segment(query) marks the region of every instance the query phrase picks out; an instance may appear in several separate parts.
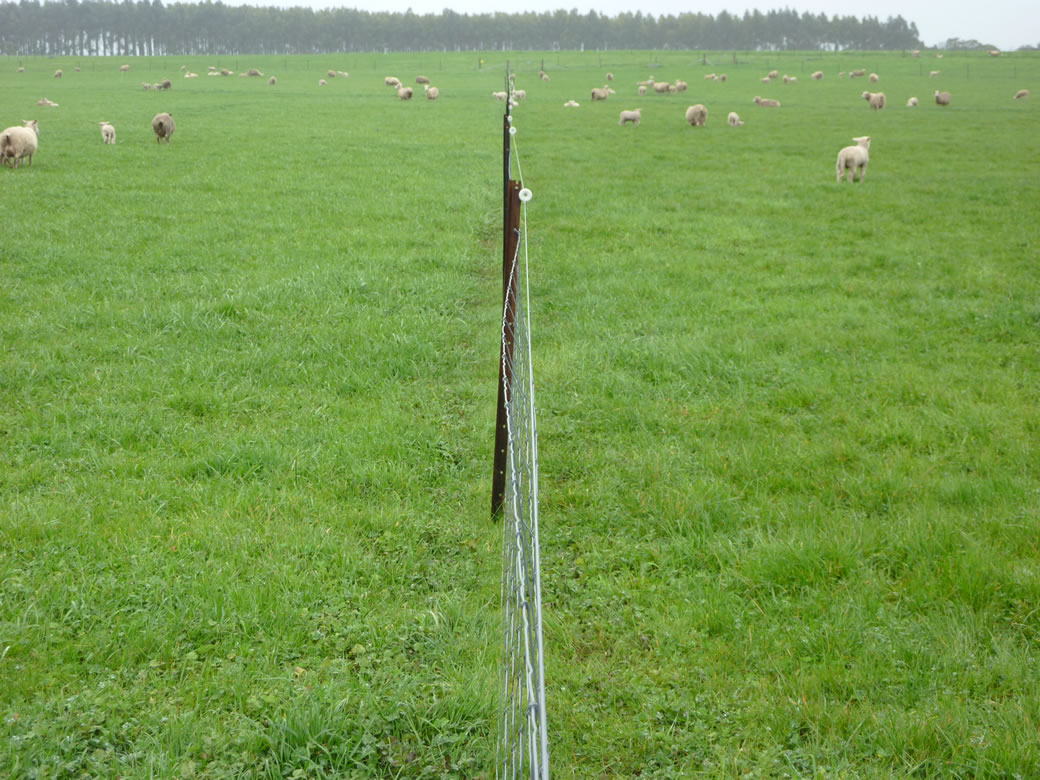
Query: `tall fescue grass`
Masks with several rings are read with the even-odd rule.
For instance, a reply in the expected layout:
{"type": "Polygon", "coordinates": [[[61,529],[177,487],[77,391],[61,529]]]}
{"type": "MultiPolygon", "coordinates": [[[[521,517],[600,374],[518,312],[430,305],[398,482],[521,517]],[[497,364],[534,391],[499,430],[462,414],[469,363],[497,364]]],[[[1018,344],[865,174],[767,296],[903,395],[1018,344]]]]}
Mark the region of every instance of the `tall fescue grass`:
{"type": "Polygon", "coordinates": [[[119,60],[0,59],[1,125],[40,119],[40,150],[31,167],[0,171],[4,215],[0,262],[0,774],[18,777],[492,777],[497,704],[499,529],[488,517],[499,316],[502,107],[489,94],[503,86],[506,58],[530,97],[516,109],[517,147],[530,202],[531,298],[539,419],[550,754],[558,777],[813,776],[1034,776],[1040,772],[1040,428],[1039,123],[1034,104],[1011,96],[1040,78],[1036,56],[913,58],[899,54],[512,53],[147,59],[119,60]],[[865,183],[835,184],[836,151],[865,133],[874,139],[865,183]],[[397,101],[382,78],[425,73],[442,91],[439,103],[397,101]],[[636,81],[687,79],[686,95],[637,97],[636,81]],[[279,77],[180,79],[180,65],[203,74],[209,64],[279,77]],[[178,124],[170,146],[155,144],[150,118],[170,110],[178,124]],[[682,114],[695,101],[710,109],[706,128],[689,128],[682,114]],[[880,73],[878,87],[836,76],[857,66],[880,73]],[[587,99],[611,70],[617,95],[602,104],[587,99]],[[859,93],[882,88],[890,107],[872,113],[859,93]],[[640,127],[617,127],[618,109],[643,107],[640,127]],[[760,83],[773,67],[799,77],[797,84],[760,83]],[[97,121],[116,125],[118,144],[103,146],[97,121]],[[754,94],[782,99],[780,111],[753,106],[754,94]],[[952,106],[933,105],[934,89],[951,90],[952,106]],[[352,73],[317,86],[329,68],[352,73]],[[168,76],[170,92],[142,90],[168,76]],[[730,109],[747,125],[725,127],[730,109]]]}

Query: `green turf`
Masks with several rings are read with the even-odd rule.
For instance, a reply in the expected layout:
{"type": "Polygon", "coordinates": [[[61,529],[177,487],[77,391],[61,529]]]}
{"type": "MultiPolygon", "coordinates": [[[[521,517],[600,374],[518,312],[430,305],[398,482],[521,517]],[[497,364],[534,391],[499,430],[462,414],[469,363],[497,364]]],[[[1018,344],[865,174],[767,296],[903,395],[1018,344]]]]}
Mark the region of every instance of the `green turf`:
{"type": "Polygon", "coordinates": [[[559,777],[1031,777],[1040,774],[1040,114],[1014,91],[1040,84],[1040,59],[1034,55],[911,57],[896,53],[503,52],[111,60],[0,58],[0,127],[38,118],[41,145],[32,166],[0,170],[0,775],[16,777],[493,777],[498,703],[500,528],[489,520],[500,282],[502,104],[494,101],[508,59],[528,97],[516,111],[518,155],[530,202],[531,312],[539,415],[548,718],[553,773],[559,777]],[[836,152],[865,133],[874,139],[865,183],[835,183],[836,152]],[[442,90],[439,103],[397,101],[382,78],[424,73],[442,90]],[[638,97],[636,81],[686,79],[686,94],[638,97]],[[156,145],[149,122],[161,110],[178,121],[171,145],[156,145]],[[699,101],[710,110],[704,129],[685,125],[684,108],[699,101]],[[593,105],[588,94],[611,70],[617,95],[593,105]],[[207,78],[208,64],[279,78],[207,78]],[[859,66],[881,74],[877,86],[836,76],[859,66]],[[873,113],[859,94],[882,89],[889,108],[873,113]],[[618,127],[618,110],[642,107],[642,125],[618,127]],[[771,68],[799,77],[797,84],[760,83],[771,68]],[[102,145],[98,120],[116,125],[117,145],[102,145]],[[782,100],[779,111],[752,105],[755,94],[782,100]],[[934,89],[952,92],[950,107],[933,105],[934,89]],[[140,88],[169,76],[169,93],[140,88]],[[724,125],[735,109],[746,126],[724,125]]]}

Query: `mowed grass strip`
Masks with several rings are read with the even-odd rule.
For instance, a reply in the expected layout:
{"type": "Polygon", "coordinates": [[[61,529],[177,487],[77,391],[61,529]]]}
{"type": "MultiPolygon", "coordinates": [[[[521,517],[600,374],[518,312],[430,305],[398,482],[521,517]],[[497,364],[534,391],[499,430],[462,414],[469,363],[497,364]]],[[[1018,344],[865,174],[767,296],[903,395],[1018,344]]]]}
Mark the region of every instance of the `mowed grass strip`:
{"type": "MultiPolygon", "coordinates": [[[[539,419],[550,743],[554,773],[562,777],[713,775],[982,776],[1037,774],[1040,470],[1037,465],[1040,311],[1036,266],[1040,123],[1032,103],[1011,98],[1040,75],[1035,56],[912,58],[894,54],[508,53],[528,98],[515,112],[520,163],[529,188],[532,312],[539,419]],[[874,138],[865,184],[835,184],[836,151],[861,134],[874,138]],[[638,97],[637,80],[688,80],[687,94],[638,97]],[[682,113],[698,101],[710,110],[706,128],[689,128],[682,113]],[[611,70],[617,94],[601,104],[587,98],[611,70]],[[836,76],[858,66],[880,73],[879,85],[836,76]],[[872,113],[860,92],[883,89],[890,107],[872,113]],[[618,127],[619,109],[643,108],[640,127],[618,127]],[[796,84],[760,83],[771,68],[800,77],[796,84]],[[782,100],[779,111],[752,105],[754,94],[782,100]],[[932,103],[935,88],[953,93],[949,108],[932,103]],[[744,117],[744,128],[725,127],[728,110],[744,117]]],[[[500,291],[501,113],[506,54],[435,54],[141,59],[124,75],[112,59],[0,61],[5,126],[40,119],[40,150],[31,167],[0,171],[9,220],[0,247],[0,773],[15,776],[491,776],[497,717],[499,528],[488,519],[500,291]],[[442,90],[440,102],[399,102],[381,81],[425,74],[442,90]],[[203,74],[210,63],[279,77],[179,79],[180,65],[203,74]],[[160,110],[178,120],[171,145],[156,145],[149,121],[160,110]],[[98,120],[116,125],[117,145],[101,144],[98,120]],[[168,94],[140,88],[165,76],[174,82],[168,94]]]]}

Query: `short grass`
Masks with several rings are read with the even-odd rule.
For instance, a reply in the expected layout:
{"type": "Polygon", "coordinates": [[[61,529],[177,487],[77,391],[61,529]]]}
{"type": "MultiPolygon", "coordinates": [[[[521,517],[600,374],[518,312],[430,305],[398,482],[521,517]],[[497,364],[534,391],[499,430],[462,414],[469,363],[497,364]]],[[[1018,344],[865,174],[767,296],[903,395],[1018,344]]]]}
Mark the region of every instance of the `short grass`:
{"type": "Polygon", "coordinates": [[[126,75],[113,59],[0,59],[0,125],[40,119],[40,152],[31,167],[0,171],[4,218],[0,263],[0,774],[16,777],[492,777],[497,713],[499,528],[488,519],[500,291],[501,105],[492,100],[509,59],[529,97],[515,113],[520,166],[535,196],[529,208],[535,372],[538,385],[550,752],[557,777],[830,776],[1035,777],[1040,770],[1040,279],[1040,115],[1013,92],[1040,83],[1036,56],[912,58],[896,54],[511,53],[465,54],[135,59],[126,75]],[[864,184],[835,184],[836,150],[863,133],[874,137],[864,184]],[[425,72],[443,91],[440,103],[396,101],[381,79],[425,72]],[[879,72],[890,108],[872,113],[858,95],[869,83],[835,78],[855,66],[879,72]],[[257,67],[279,79],[179,78],[181,66],[257,67]],[[687,95],[636,97],[636,80],[687,79],[687,95]],[[149,119],[163,109],[178,120],[171,145],[156,146],[149,119]],[[706,128],[686,127],[682,112],[694,101],[709,106],[706,128]],[[587,101],[610,69],[618,94],[602,105],[587,101]],[[618,109],[642,107],[641,127],[617,127],[618,109]],[[771,68],[800,77],[789,86],[758,81],[771,68]],[[96,121],[114,122],[119,143],[103,147],[96,121]],[[779,112],[753,106],[754,94],[782,99],[779,112]],[[935,88],[954,94],[945,110],[930,102],[935,88]],[[139,88],[169,75],[168,94],[139,88]],[[730,109],[747,120],[739,130],[723,125],[730,109]],[[317,86],[329,67],[353,74],[317,86]]]}

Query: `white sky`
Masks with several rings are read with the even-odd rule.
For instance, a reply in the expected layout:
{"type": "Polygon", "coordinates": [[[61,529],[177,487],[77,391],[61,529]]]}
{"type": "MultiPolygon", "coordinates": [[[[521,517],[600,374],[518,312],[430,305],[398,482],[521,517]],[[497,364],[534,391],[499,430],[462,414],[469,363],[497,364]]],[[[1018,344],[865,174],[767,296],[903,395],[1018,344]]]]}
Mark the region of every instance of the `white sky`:
{"type": "Polygon", "coordinates": [[[1034,0],[990,0],[986,2],[962,0],[819,0],[764,0],[739,5],[691,0],[584,0],[577,2],[562,0],[223,0],[230,5],[309,6],[316,9],[342,7],[373,11],[403,12],[409,8],[418,14],[439,13],[448,8],[463,14],[496,12],[537,12],[575,9],[586,14],[590,9],[612,16],[620,12],[641,10],[645,14],[659,15],[698,12],[716,16],[722,9],[741,17],[746,10],[768,11],[772,9],[791,8],[801,13],[862,17],[869,14],[882,20],[900,15],[908,22],[915,22],[923,42],[929,46],[943,43],[949,38],[976,39],[1011,52],[1019,46],[1040,44],[1040,5],[1034,0]]]}

